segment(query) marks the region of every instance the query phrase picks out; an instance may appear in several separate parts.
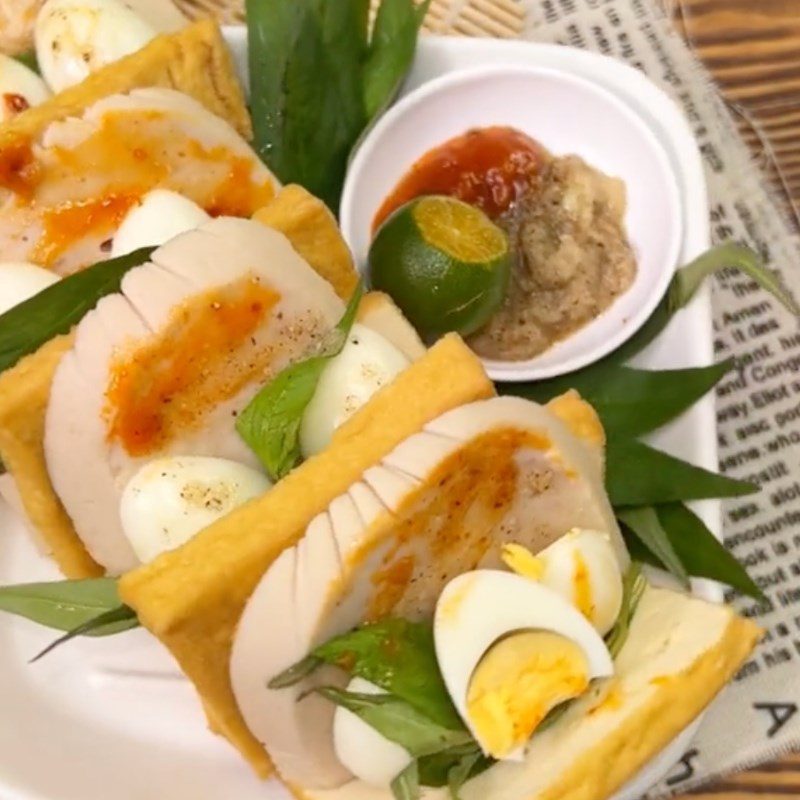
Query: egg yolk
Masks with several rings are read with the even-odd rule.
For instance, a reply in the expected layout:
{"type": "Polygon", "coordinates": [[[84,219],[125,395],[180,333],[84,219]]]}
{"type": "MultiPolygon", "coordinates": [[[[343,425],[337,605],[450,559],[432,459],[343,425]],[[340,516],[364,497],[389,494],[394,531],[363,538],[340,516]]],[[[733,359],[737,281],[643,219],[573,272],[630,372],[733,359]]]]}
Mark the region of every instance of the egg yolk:
{"type": "Polygon", "coordinates": [[[541,579],[544,573],[544,565],[542,560],[533,555],[530,550],[521,545],[513,543],[503,544],[501,557],[506,566],[511,570],[522,577],[537,581],[541,579]]]}
{"type": "Polygon", "coordinates": [[[555,633],[544,631],[528,631],[510,635],[496,643],[483,657],[472,676],[467,697],[467,712],[477,738],[488,755],[498,760],[507,757],[528,740],[547,715],[554,707],[583,693],[589,686],[589,665],[583,650],[572,641],[555,633]]]}

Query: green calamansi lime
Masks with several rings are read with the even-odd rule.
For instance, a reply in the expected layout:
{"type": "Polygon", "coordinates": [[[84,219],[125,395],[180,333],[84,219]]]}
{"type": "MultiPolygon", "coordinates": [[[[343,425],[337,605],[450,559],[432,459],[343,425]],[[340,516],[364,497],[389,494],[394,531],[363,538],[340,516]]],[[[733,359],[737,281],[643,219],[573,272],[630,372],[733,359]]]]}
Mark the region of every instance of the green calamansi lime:
{"type": "Polygon", "coordinates": [[[453,198],[441,196],[425,196],[411,201],[396,211],[379,229],[370,248],[369,263],[372,286],[389,294],[420,333],[425,336],[433,336],[453,330],[466,336],[483,326],[502,303],[507,287],[511,260],[507,235],[479,209],[453,198]]]}

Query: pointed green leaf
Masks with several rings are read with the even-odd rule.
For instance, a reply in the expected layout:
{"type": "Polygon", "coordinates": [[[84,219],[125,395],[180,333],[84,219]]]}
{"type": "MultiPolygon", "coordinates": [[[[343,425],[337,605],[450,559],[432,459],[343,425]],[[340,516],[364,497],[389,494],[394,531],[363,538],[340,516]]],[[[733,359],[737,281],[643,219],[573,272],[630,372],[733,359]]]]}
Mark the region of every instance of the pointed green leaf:
{"type": "Polygon", "coordinates": [[[418,800],[420,793],[419,775],[418,766],[416,761],[412,761],[401,773],[394,778],[390,785],[391,792],[395,800],[418,800]]]}
{"type": "Polygon", "coordinates": [[[34,352],[55,336],[69,332],[101,298],[119,290],[122,279],[130,269],[146,262],[155,248],[143,248],[127,255],[99,263],[65,278],[0,316],[0,373],[12,367],[23,357],[34,352]]]}
{"type": "Polygon", "coordinates": [[[674,550],[668,536],[662,527],[659,519],[653,507],[635,507],[617,510],[617,517],[666,567],[687,589],[689,585],[688,575],[681,561],[674,550]]]}
{"type": "Polygon", "coordinates": [[[278,480],[288,473],[300,460],[299,434],[303,416],[316,391],[319,380],[326,366],[343,349],[354,321],[363,291],[360,282],[349,302],[342,319],[314,355],[287,367],[257,393],[238,417],[236,423],[237,432],[259,459],[272,479],[278,480]]]}
{"type": "Polygon", "coordinates": [[[646,506],[685,500],[741,496],[757,492],[758,488],[755,484],[733,479],[704,470],[653,448],[637,440],[612,436],[607,442],[606,487],[612,504],[615,508],[627,506],[646,506]]]}
{"type": "Polygon", "coordinates": [[[52,642],[32,659],[31,663],[36,662],[61,645],[77,637],[84,636],[103,637],[126,631],[138,627],[139,623],[136,613],[129,606],[122,605],[102,613],[83,623],[52,642]]]}
{"type": "Polygon", "coordinates": [[[626,572],[623,582],[623,599],[620,613],[614,625],[605,638],[607,646],[613,659],[618,656],[627,640],[631,622],[643,594],[647,586],[647,582],[638,563],[633,561],[626,572]]]}
{"type": "Polygon", "coordinates": [[[469,733],[464,730],[453,730],[440,726],[406,702],[388,694],[363,694],[351,692],[332,687],[320,687],[316,691],[330,701],[349,710],[387,739],[398,744],[409,752],[415,758],[431,755],[450,748],[467,744],[473,741],[469,733]]]}
{"type": "Polygon", "coordinates": [[[713,534],[699,517],[683,504],[673,503],[656,507],[656,512],[675,552],[688,573],[695,577],[704,577],[724,583],[757,600],[765,600],[762,592],[735,558],[713,534]]]}
{"type": "Polygon", "coordinates": [[[21,616],[47,627],[63,631],[70,631],[92,620],[102,613],[118,608],[121,604],[117,589],[117,580],[112,578],[99,578],[26,584],[0,587],[0,610],[21,616]]]}

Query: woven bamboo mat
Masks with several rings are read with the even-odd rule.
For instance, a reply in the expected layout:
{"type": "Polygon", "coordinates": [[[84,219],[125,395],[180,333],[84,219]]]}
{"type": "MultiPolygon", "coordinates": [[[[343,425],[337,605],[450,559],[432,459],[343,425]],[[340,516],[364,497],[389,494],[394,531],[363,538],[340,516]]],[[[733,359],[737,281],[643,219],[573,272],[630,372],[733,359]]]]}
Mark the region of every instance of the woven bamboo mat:
{"type": "MultiPolygon", "coordinates": [[[[518,36],[522,28],[524,15],[521,3],[516,0],[432,0],[425,24],[425,29],[433,33],[477,36],[510,37],[518,36]]],[[[244,0],[175,0],[176,4],[189,16],[213,15],[225,23],[242,22],[244,0]]]]}

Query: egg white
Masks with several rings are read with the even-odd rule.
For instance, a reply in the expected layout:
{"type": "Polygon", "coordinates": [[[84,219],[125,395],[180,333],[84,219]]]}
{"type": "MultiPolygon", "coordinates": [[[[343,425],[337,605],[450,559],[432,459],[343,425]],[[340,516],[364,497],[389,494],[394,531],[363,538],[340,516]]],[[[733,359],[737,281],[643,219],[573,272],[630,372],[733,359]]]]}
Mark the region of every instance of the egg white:
{"type": "Polygon", "coordinates": [[[344,348],[326,367],[319,381],[315,394],[305,412],[300,429],[300,442],[303,455],[308,457],[326,448],[331,441],[334,431],[360,408],[383,386],[392,381],[394,377],[408,367],[410,361],[403,353],[383,336],[366,326],[356,323],[352,328],[344,348]]]}
{"type": "Polygon", "coordinates": [[[163,552],[179,547],[201,530],[229,513],[235,508],[266,491],[272,485],[265,475],[249,467],[226,459],[195,456],[168,456],[146,463],[127,483],[120,500],[120,515],[123,529],[136,555],[142,563],[147,563],[163,552]]]}
{"type": "Polygon", "coordinates": [[[113,239],[111,253],[114,258],[130,253],[142,247],[157,246],[164,244],[182,233],[197,228],[212,218],[197,204],[177,192],[163,189],[155,189],[143,196],[139,204],[130,210],[123,220],[113,239]]]}
{"type": "Polygon", "coordinates": [[[158,34],[158,30],[119,0],[47,0],[40,10],[36,20],[34,35],[36,54],[42,75],[51,89],[56,92],[81,82],[91,73],[140,49],[158,34]]]}
{"type": "MultiPolygon", "coordinates": [[[[373,786],[388,787],[397,775],[411,763],[412,757],[403,747],[387,739],[352,712],[342,707],[338,707],[335,714],[333,728],[334,747],[338,758],[344,766],[352,772],[355,777],[373,786]]],[[[347,687],[348,692],[363,694],[385,694],[381,688],[363,678],[353,678],[347,687]]]]}
{"type": "Polygon", "coordinates": [[[28,107],[36,106],[48,99],[51,94],[44,81],[34,72],[26,66],[15,59],[0,53],[0,123],[7,122],[28,107]]]}
{"type": "MultiPolygon", "coordinates": [[[[437,603],[434,618],[434,636],[436,655],[446,687],[455,707],[478,743],[486,749],[469,717],[467,703],[470,682],[476,667],[492,645],[507,634],[525,630],[549,631],[573,641],[586,654],[590,679],[611,676],[614,668],[611,657],[603,640],[591,624],[567,601],[547,587],[512,573],[496,570],[478,570],[457,576],[444,589],[437,603]]],[[[522,752],[518,751],[509,755],[508,760],[520,760],[522,752]]]]}
{"type": "Polygon", "coordinates": [[[59,280],[59,276],[41,267],[25,262],[7,262],[0,264],[0,314],[4,313],[12,308],[36,295],[59,280]]]}

